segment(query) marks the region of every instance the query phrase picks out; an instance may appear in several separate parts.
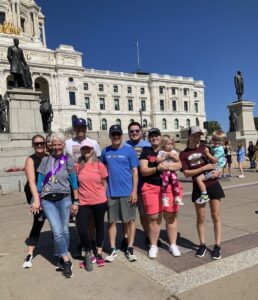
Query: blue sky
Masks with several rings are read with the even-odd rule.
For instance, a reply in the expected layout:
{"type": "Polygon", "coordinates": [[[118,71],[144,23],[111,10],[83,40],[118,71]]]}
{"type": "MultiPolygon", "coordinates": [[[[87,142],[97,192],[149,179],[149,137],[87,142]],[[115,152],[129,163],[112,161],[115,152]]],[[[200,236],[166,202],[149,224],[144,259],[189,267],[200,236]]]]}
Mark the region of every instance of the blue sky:
{"type": "MultiPolygon", "coordinates": [[[[245,92],[242,99],[257,102],[258,96],[258,0],[218,0],[214,1],[204,0],[80,0],[36,0],[46,17],[47,46],[55,50],[61,43],[73,45],[75,49],[83,53],[83,67],[104,70],[131,72],[136,71],[137,65],[136,48],[134,44],[138,38],[140,45],[140,58],[142,71],[179,76],[192,77],[197,80],[203,80],[205,84],[205,97],[207,120],[216,120],[220,122],[224,130],[228,131],[228,111],[226,106],[236,99],[233,78],[237,70],[242,70],[245,84],[245,92]]],[[[258,107],[256,103],[254,115],[258,117],[258,107]]]]}

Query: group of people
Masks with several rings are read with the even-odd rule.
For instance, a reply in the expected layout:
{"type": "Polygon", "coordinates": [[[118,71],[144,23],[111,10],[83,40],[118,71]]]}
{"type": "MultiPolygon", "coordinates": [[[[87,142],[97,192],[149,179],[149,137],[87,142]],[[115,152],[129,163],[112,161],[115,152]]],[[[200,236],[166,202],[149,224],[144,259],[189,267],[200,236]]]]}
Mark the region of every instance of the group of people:
{"type": "Polygon", "coordinates": [[[221,235],[220,201],[225,196],[218,179],[221,173],[220,155],[218,149],[222,137],[220,132],[215,132],[213,138],[214,148],[210,149],[199,141],[203,133],[198,125],[189,128],[187,148],[179,154],[174,147],[175,143],[173,138],[167,135],[162,136],[159,128],[151,128],[148,133],[148,142],[142,139],[143,133],[141,125],[137,122],[130,123],[128,127],[129,140],[124,142],[122,128],[118,125],[112,125],[109,129],[110,146],[101,149],[96,141],[86,136],[87,124],[84,119],[79,118],[74,120],[73,126],[75,134],[74,138],[66,140],[62,133],[54,133],[46,138],[40,135],[33,136],[32,142],[35,153],[26,159],[25,170],[28,181],[25,187],[27,200],[30,205],[30,212],[34,217],[33,225],[27,242],[28,246],[28,253],[23,264],[23,268],[31,268],[33,261],[33,253],[45,220],[47,219],[51,227],[57,262],[57,269],[61,271],[65,278],[73,277],[72,263],[69,257],[69,221],[70,215],[75,216],[78,245],[81,254],[82,249],[86,252],[78,266],[92,272],[94,262],[100,267],[114,260],[119,253],[119,248],[116,244],[117,229],[116,225],[118,221],[122,221],[123,233],[122,244],[120,248],[124,251],[128,261],[133,262],[137,260],[133,247],[136,229],[136,208],[138,207],[141,224],[145,234],[145,241],[149,246],[148,255],[152,260],[158,256],[160,227],[163,217],[165,221],[170,251],[176,257],[182,255],[177,245],[177,214],[184,203],[182,186],[176,175],[176,171],[182,170],[185,176],[193,178],[193,186],[192,201],[194,203],[197,217],[197,229],[201,245],[197,249],[196,256],[204,257],[206,251],[205,236],[205,223],[206,205],[208,201],[214,226],[215,244],[212,254],[212,259],[221,259],[221,253],[220,245],[221,235]],[[110,249],[104,259],[102,251],[105,233],[104,223],[106,212],[108,223],[108,234],[110,249]]]}

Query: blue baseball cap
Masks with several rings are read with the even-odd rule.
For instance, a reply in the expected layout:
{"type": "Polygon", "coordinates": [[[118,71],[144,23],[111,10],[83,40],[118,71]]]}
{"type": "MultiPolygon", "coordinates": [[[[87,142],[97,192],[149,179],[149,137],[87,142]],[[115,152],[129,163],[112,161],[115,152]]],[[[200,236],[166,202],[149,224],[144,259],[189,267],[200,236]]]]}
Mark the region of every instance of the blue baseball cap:
{"type": "Polygon", "coordinates": [[[85,119],[81,118],[76,118],[73,122],[73,127],[80,126],[85,126],[86,128],[87,124],[87,123],[85,119]]]}

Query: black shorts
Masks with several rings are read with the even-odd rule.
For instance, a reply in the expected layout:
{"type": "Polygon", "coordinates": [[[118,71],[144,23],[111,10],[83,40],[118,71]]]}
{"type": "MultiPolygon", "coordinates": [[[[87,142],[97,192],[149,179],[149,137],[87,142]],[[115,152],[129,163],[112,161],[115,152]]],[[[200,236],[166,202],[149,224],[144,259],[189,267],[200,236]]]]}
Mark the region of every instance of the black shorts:
{"type": "MultiPolygon", "coordinates": [[[[210,198],[210,200],[216,199],[220,199],[225,197],[224,191],[223,190],[219,182],[214,182],[216,183],[207,186],[207,192],[210,198]]],[[[201,196],[201,192],[198,187],[199,186],[195,186],[192,193],[192,202],[194,202],[201,196]]]]}
{"type": "Polygon", "coordinates": [[[227,164],[232,164],[232,156],[230,155],[226,155],[226,160],[227,164]]]}

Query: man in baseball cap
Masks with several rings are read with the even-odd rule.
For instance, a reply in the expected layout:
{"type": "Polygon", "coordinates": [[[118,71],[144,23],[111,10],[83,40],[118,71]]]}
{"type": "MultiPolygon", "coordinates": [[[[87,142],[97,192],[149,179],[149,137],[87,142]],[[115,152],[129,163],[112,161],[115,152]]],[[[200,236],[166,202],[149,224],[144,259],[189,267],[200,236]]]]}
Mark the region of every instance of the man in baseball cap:
{"type": "Polygon", "coordinates": [[[148,132],[148,137],[150,137],[150,136],[155,134],[159,136],[161,136],[161,133],[159,129],[157,128],[151,128],[148,132]]]}

